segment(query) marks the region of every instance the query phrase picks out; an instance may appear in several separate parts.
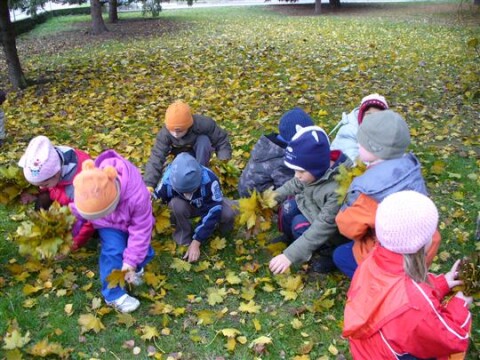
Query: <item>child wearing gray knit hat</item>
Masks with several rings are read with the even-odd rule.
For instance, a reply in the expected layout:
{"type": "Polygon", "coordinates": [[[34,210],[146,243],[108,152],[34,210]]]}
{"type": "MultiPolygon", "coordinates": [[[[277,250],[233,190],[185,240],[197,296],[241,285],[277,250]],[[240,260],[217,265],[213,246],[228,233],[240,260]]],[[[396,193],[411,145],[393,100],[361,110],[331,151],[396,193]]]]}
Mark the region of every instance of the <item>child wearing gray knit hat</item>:
{"type": "MultiPolygon", "coordinates": [[[[401,191],[412,190],[428,196],[425,182],[422,176],[420,163],[413,153],[405,152],[410,143],[410,135],[408,126],[401,115],[391,110],[385,110],[365,116],[360,126],[357,134],[359,146],[359,159],[368,164],[367,170],[362,175],[355,178],[348,189],[346,198],[340,210],[335,219],[340,233],[353,241],[338,247],[334,252],[333,258],[335,265],[347,276],[352,277],[357,267],[367,256],[374,246],[377,240],[375,233],[375,218],[378,204],[387,196],[401,191]]],[[[431,264],[440,244],[440,236],[437,230],[432,239],[432,243],[426,255],[427,264],[431,264]]]]}

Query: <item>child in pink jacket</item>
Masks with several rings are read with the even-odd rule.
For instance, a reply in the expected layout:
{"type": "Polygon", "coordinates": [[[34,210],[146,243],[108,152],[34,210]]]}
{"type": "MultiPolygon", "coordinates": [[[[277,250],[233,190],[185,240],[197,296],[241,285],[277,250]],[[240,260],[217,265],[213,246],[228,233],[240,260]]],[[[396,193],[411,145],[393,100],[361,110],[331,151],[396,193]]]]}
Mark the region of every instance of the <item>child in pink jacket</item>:
{"type": "Polygon", "coordinates": [[[107,278],[113,270],[127,271],[126,276],[126,281],[138,286],[142,281],[143,268],[152,259],[154,252],[151,246],[151,238],[154,221],[149,193],[138,169],[131,163],[112,150],[107,150],[98,156],[94,163],[91,159],[85,162],[82,171],[74,180],[74,203],[71,207],[75,215],[81,219],[90,221],[99,234],[101,242],[101,250],[99,262],[102,293],[107,304],[124,313],[136,310],[140,304],[139,300],[129,295],[124,288],[120,287],[109,288],[107,278]]]}

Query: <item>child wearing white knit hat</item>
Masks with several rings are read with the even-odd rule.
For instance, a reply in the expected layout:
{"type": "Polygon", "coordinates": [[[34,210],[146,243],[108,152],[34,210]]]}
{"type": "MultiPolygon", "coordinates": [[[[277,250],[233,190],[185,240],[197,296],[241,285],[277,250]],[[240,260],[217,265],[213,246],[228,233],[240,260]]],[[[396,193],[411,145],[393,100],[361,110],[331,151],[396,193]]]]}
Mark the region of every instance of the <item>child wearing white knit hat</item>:
{"type": "Polygon", "coordinates": [[[353,359],[447,359],[449,355],[467,351],[472,316],[467,308],[473,299],[459,292],[446,303],[442,301],[452,288],[463,283],[457,279],[458,260],[448,273],[437,276],[428,273],[425,254],[438,224],[438,214],[435,204],[426,196],[414,191],[401,191],[386,197],[378,207],[375,224],[379,244],[359,266],[353,278],[349,291],[345,310],[343,335],[349,339],[353,359]]]}

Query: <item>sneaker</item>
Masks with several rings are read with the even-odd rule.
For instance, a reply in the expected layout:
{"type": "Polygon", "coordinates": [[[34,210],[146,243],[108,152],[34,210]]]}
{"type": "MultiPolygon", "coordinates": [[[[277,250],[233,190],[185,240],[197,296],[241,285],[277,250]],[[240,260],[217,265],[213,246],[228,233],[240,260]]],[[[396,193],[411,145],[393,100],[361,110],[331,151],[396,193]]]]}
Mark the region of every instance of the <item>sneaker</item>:
{"type": "Polygon", "coordinates": [[[323,273],[328,273],[333,272],[336,268],[336,267],[331,257],[327,256],[315,256],[317,257],[313,258],[310,264],[310,268],[312,272],[323,273]]]}
{"type": "Polygon", "coordinates": [[[107,302],[107,304],[122,313],[127,313],[135,311],[139,306],[140,304],[139,300],[127,294],[124,294],[119,298],[113,301],[109,302],[107,302]]]}

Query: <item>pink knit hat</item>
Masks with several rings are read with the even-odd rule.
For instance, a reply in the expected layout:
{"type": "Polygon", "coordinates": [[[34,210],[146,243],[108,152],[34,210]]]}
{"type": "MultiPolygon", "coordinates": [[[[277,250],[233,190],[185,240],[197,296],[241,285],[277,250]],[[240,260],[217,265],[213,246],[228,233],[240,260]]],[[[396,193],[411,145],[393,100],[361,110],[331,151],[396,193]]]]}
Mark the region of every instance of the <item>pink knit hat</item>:
{"type": "Polygon", "coordinates": [[[392,252],[403,254],[411,254],[415,253],[430,242],[436,230],[438,222],[438,212],[434,203],[426,196],[414,191],[401,191],[388,196],[382,201],[378,207],[375,222],[376,230],[376,235],[381,245],[392,252]]]}
{"type": "Polygon", "coordinates": [[[358,118],[358,124],[361,124],[365,115],[365,112],[371,107],[375,107],[379,109],[384,110],[389,109],[388,103],[384,97],[376,93],[375,93],[364,97],[361,102],[361,104],[359,110],[357,120],[358,118]]]}
{"type": "Polygon", "coordinates": [[[27,181],[35,185],[49,179],[58,173],[61,169],[61,163],[60,158],[55,148],[47,137],[43,136],[37,136],[30,141],[24,155],[21,158],[18,165],[23,168],[24,175],[27,181]]]}

